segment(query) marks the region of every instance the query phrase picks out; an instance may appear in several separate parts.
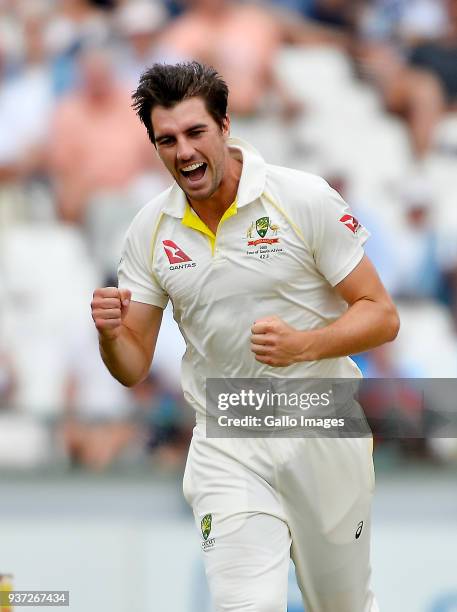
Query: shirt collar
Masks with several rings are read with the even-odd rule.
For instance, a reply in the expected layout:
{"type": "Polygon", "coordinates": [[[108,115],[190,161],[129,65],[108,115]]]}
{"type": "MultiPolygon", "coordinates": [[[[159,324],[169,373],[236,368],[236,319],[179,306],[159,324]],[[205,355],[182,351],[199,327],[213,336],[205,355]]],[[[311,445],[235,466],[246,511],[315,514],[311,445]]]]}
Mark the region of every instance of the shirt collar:
{"type": "MultiPolygon", "coordinates": [[[[265,187],[266,175],[266,163],[257,150],[252,146],[246,142],[238,138],[228,138],[227,143],[233,154],[243,161],[243,166],[236,198],[238,209],[252,202],[262,195],[265,187]]],[[[168,215],[182,219],[185,213],[187,201],[185,194],[175,181],[173,185],[168,191],[168,196],[162,211],[168,215]]]]}

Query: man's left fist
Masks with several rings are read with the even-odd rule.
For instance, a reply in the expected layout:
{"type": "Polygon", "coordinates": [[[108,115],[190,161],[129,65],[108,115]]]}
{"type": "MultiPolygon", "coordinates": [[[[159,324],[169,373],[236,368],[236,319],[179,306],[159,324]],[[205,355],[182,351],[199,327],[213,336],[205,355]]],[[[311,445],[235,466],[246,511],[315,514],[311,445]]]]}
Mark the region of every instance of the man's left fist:
{"type": "Polygon", "coordinates": [[[284,367],[300,361],[311,360],[308,346],[312,332],[300,331],[290,326],[277,316],[273,316],[260,319],[255,322],[251,328],[251,349],[255,355],[256,360],[267,365],[275,367],[284,367]]]}

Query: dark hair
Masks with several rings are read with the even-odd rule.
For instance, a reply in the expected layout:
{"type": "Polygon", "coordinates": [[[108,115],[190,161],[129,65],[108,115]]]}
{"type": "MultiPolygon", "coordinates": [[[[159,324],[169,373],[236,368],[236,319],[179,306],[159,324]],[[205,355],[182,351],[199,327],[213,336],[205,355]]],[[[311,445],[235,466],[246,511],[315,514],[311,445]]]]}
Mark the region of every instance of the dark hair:
{"type": "Polygon", "coordinates": [[[132,94],[134,108],[141,121],[145,126],[151,141],[155,146],[155,137],[151,120],[151,113],[154,107],[158,105],[169,108],[186,99],[199,96],[203,99],[208,112],[221,128],[227,113],[228,88],[225,82],[215,69],[195,61],[172,65],[156,63],[142,74],[137,90],[132,94]]]}

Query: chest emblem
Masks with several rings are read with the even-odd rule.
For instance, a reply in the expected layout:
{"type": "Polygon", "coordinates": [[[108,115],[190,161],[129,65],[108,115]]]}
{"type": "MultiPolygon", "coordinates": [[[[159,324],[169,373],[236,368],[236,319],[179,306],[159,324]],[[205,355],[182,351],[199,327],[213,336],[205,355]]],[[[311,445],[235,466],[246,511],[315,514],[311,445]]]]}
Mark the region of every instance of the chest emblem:
{"type": "Polygon", "coordinates": [[[247,230],[246,237],[248,240],[248,246],[256,246],[260,244],[270,244],[279,243],[279,239],[277,236],[280,229],[279,225],[271,221],[270,218],[265,216],[253,221],[247,230]],[[260,238],[256,238],[257,234],[260,238]]]}
{"type": "Polygon", "coordinates": [[[280,239],[277,234],[280,232],[280,226],[271,220],[269,216],[259,217],[256,221],[252,221],[246,232],[247,248],[246,254],[251,255],[255,255],[262,259],[267,259],[271,253],[280,253],[284,250],[280,247],[274,247],[270,246],[280,244],[280,239]]]}

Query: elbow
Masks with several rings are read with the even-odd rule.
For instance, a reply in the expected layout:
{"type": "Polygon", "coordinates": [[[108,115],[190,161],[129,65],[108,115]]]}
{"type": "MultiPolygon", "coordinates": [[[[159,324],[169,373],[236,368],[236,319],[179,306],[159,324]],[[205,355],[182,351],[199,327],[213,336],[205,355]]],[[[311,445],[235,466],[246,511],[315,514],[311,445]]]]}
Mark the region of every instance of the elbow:
{"type": "Polygon", "coordinates": [[[115,376],[115,377],[121,385],[122,385],[127,388],[132,388],[144,381],[147,378],[148,374],[148,370],[147,372],[143,374],[140,376],[115,376]]]}
{"type": "Polygon", "coordinates": [[[118,382],[123,386],[126,388],[131,388],[133,387],[140,382],[140,380],[126,379],[117,378],[118,382]]]}
{"type": "Polygon", "coordinates": [[[397,309],[392,302],[388,307],[385,318],[385,322],[386,342],[391,342],[396,339],[400,329],[400,320],[399,315],[397,309]]]}

